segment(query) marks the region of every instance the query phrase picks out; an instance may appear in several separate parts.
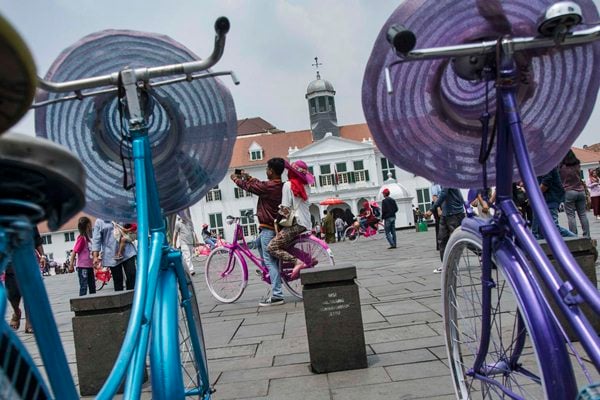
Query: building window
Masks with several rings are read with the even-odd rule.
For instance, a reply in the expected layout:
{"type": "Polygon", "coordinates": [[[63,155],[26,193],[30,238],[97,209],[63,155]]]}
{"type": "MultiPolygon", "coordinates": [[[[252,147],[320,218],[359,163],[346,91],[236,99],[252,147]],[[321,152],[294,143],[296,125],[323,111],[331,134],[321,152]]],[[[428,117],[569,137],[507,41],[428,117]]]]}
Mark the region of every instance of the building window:
{"type": "Polygon", "coordinates": [[[322,186],[332,186],[334,183],[334,177],[331,170],[331,166],[328,164],[324,165],[320,165],[319,185],[322,186]]]}
{"type": "Polygon", "coordinates": [[[262,160],[263,158],[263,151],[261,150],[252,150],[254,151],[250,151],[250,160],[253,161],[262,160]]]}
{"type": "Polygon", "coordinates": [[[316,100],[317,99],[313,98],[309,100],[309,102],[310,114],[313,115],[317,113],[316,108],[316,100]]]}
{"type": "Polygon", "coordinates": [[[318,108],[318,112],[321,113],[326,112],[326,98],[324,97],[318,97],[317,100],[318,108]]]}
{"type": "Polygon", "coordinates": [[[217,185],[208,192],[206,196],[206,201],[208,202],[213,201],[217,201],[222,200],[221,193],[221,191],[217,185]]]}
{"type": "Polygon", "coordinates": [[[64,232],[65,242],[75,241],[75,232],[66,232],[65,234],[64,232]]]}
{"type": "Polygon", "coordinates": [[[391,173],[391,177],[396,180],[396,171],[394,166],[387,158],[383,157],[381,159],[381,163],[383,179],[384,181],[388,179],[388,173],[391,173]]]}
{"type": "Polygon", "coordinates": [[[44,245],[47,245],[52,244],[52,236],[50,235],[43,235],[41,236],[42,240],[42,244],[44,245]]]}
{"type": "MultiPolygon", "coordinates": [[[[310,173],[310,174],[314,176],[314,170],[313,166],[309,166],[308,169],[310,173]]],[[[316,183],[314,183],[309,186],[312,188],[316,188],[316,183]]]]}
{"type": "Polygon", "coordinates": [[[351,182],[368,182],[370,179],[369,175],[369,171],[364,169],[364,163],[361,159],[357,161],[353,161],[353,164],[354,170],[350,177],[351,182]]]}
{"type": "Polygon", "coordinates": [[[240,224],[242,227],[244,236],[255,236],[257,233],[257,229],[254,218],[253,213],[253,209],[244,209],[239,211],[241,216],[240,220],[240,224]]]}
{"type": "Polygon", "coordinates": [[[213,214],[209,214],[209,220],[210,230],[213,234],[218,235],[222,238],[224,239],[224,234],[223,223],[222,214],[220,213],[217,213],[213,214]]]}
{"type": "Polygon", "coordinates": [[[430,192],[429,188],[422,188],[416,190],[417,194],[418,209],[423,213],[430,209],[431,205],[431,201],[430,192]]]}
{"type": "Polygon", "coordinates": [[[46,253],[47,259],[50,260],[54,260],[53,254],[51,251],[50,253],[46,253]]]}
{"type": "Polygon", "coordinates": [[[328,97],[327,98],[328,104],[328,108],[330,112],[335,112],[334,98],[330,96],[328,97]]]}
{"type": "Polygon", "coordinates": [[[252,195],[251,193],[244,190],[238,187],[235,187],[234,190],[234,194],[235,198],[251,197],[252,195]]]}

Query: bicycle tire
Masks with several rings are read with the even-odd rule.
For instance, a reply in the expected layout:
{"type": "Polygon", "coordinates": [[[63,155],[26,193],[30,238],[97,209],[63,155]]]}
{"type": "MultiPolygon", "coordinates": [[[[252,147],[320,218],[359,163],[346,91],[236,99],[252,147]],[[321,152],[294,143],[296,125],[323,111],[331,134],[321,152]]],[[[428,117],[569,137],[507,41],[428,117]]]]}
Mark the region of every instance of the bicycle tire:
{"type": "MultiPolygon", "coordinates": [[[[322,242],[310,236],[301,236],[292,242],[287,251],[304,262],[310,268],[318,266],[334,266],[334,259],[331,250],[322,242]]],[[[299,277],[292,279],[290,275],[293,269],[293,265],[279,261],[279,265],[281,273],[282,282],[290,293],[297,298],[302,299],[302,287],[299,277]]]]}
{"type": "Polygon", "coordinates": [[[360,231],[356,229],[352,226],[349,226],[344,232],[344,237],[350,241],[350,242],[354,242],[359,239],[360,235],[360,231]]]}
{"type": "Polygon", "coordinates": [[[42,400],[51,398],[48,391],[35,364],[25,348],[19,341],[18,337],[11,330],[3,320],[0,334],[0,399],[38,399],[42,400]]]}
{"type": "Polygon", "coordinates": [[[237,300],[242,294],[247,284],[247,274],[244,270],[242,261],[239,255],[235,250],[231,252],[228,248],[222,247],[217,247],[211,252],[206,261],[205,268],[205,279],[210,292],[219,301],[225,303],[231,303],[237,300]]]}
{"type": "Polygon", "coordinates": [[[482,309],[481,298],[482,292],[480,255],[482,250],[482,241],[480,236],[458,228],[452,235],[448,243],[444,261],[442,281],[442,296],[444,303],[444,322],[449,365],[457,399],[470,399],[475,397],[492,398],[508,398],[507,394],[491,381],[497,382],[525,399],[556,399],[573,398],[565,393],[557,392],[554,383],[570,379],[564,372],[568,365],[557,365],[556,359],[560,352],[565,352],[565,346],[560,337],[543,334],[551,331],[552,322],[539,299],[528,297],[526,306],[521,289],[524,285],[518,282],[519,288],[515,286],[516,279],[523,279],[514,275],[500,264],[495,262],[492,276],[496,286],[492,289],[490,341],[484,363],[487,368],[489,382],[469,376],[480,345],[479,341],[482,328],[482,309]],[[528,317],[533,314],[543,316],[545,320],[534,322],[528,317]],[[525,346],[519,350],[521,342],[525,346]]]}
{"type": "Polygon", "coordinates": [[[178,316],[180,353],[185,392],[198,388],[202,388],[204,392],[210,391],[208,379],[208,365],[206,355],[206,349],[199,307],[193,283],[190,276],[186,273],[186,281],[190,297],[189,303],[191,308],[192,319],[197,335],[198,344],[202,350],[200,365],[198,365],[198,361],[193,349],[193,339],[189,326],[190,322],[186,315],[182,298],[181,289],[179,292],[179,306],[178,316]],[[202,373],[207,377],[202,381],[202,373]]]}

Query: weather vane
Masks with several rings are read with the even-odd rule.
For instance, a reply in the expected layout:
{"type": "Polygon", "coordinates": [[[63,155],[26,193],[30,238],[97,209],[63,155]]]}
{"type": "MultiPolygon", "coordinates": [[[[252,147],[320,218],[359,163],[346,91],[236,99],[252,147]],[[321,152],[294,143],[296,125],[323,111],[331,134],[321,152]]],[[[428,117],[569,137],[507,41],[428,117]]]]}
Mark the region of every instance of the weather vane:
{"type": "Polygon", "coordinates": [[[319,67],[320,65],[324,65],[323,64],[318,62],[318,57],[314,57],[315,63],[310,65],[315,67],[317,71],[316,70],[316,75],[317,79],[322,79],[320,78],[319,67]]]}

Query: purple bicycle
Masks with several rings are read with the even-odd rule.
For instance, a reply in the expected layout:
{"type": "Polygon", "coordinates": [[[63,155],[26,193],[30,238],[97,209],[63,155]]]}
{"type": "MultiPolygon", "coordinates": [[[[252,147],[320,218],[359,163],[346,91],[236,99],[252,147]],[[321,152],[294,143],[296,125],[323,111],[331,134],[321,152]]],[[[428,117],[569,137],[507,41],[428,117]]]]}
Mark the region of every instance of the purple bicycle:
{"type": "MultiPolygon", "coordinates": [[[[224,303],[232,303],[241,297],[248,283],[248,259],[258,268],[257,272],[267,284],[271,283],[268,269],[264,264],[262,259],[254,254],[249,248],[245,240],[239,217],[228,216],[226,220],[227,224],[235,224],[234,236],[231,243],[226,243],[221,247],[215,248],[208,257],[205,266],[205,278],[211,294],[218,300],[224,303]]],[[[312,235],[310,231],[300,235],[290,246],[287,251],[304,262],[310,268],[321,266],[334,266],[333,254],[326,243],[312,235]]],[[[280,266],[282,282],[293,296],[302,299],[302,290],[299,276],[293,279],[291,275],[294,265],[288,263],[280,262],[280,266]]]]}
{"type": "Polygon", "coordinates": [[[556,229],[535,177],[555,167],[589,119],[600,81],[600,47],[592,41],[600,39],[600,26],[574,31],[580,23],[598,23],[598,12],[591,0],[551,4],[546,0],[478,1],[406,1],[394,12],[380,33],[367,66],[363,88],[363,105],[370,129],[380,149],[395,165],[448,187],[488,187],[488,179],[496,188],[496,214],[487,221],[469,214],[450,238],[443,257],[442,296],[448,362],[457,398],[566,399],[600,399],[600,337],[590,323],[600,316],[600,295],[573,258],[556,229]],[[562,278],[544,253],[513,202],[511,183],[521,175],[531,202],[557,264],[567,278],[562,278]],[[567,325],[577,335],[577,342],[568,338],[567,325]],[[561,311],[553,310],[548,303],[552,297],[561,311]],[[413,51],[418,35],[421,48],[413,51]],[[584,314],[582,306],[588,306],[591,312],[584,314]],[[546,8],[540,19],[535,14],[546,8]],[[559,322],[558,313],[567,321],[559,322]],[[396,89],[399,96],[389,96],[396,89]]]}

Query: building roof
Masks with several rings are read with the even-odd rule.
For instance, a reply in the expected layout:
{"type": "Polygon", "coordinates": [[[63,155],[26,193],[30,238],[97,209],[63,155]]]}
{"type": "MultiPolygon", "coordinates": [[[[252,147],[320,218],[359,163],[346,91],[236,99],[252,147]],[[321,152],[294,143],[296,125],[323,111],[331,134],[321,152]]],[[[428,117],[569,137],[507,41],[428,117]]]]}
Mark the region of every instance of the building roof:
{"type": "Polygon", "coordinates": [[[307,90],[306,96],[318,92],[331,92],[335,95],[335,91],[333,86],[329,81],[322,79],[316,79],[309,83],[307,90]]]}
{"type": "Polygon", "coordinates": [[[237,121],[237,136],[243,136],[260,134],[269,132],[274,133],[284,132],[278,129],[271,123],[259,117],[255,117],[251,118],[247,118],[237,121]]]}
{"type": "Polygon", "coordinates": [[[597,143],[592,145],[586,146],[584,146],[584,150],[586,150],[596,152],[600,152],[600,143],[597,143]]]}
{"type": "Polygon", "coordinates": [[[575,154],[582,164],[583,163],[595,163],[600,162],[600,152],[590,151],[592,150],[587,149],[583,149],[575,147],[572,147],[572,149],[575,154]]]}

